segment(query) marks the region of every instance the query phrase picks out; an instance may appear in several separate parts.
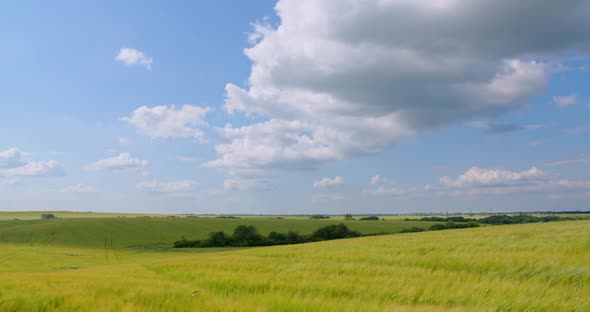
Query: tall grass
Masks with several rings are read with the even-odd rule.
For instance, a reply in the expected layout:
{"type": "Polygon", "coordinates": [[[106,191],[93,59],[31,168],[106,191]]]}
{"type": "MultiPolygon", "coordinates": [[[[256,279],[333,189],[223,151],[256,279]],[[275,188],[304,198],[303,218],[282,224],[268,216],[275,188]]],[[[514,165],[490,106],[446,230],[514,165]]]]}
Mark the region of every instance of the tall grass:
{"type": "MultiPolygon", "coordinates": [[[[14,267],[12,272],[0,272],[0,311],[285,311],[421,311],[590,311],[590,221],[573,221],[567,222],[498,226],[480,228],[367,237],[307,244],[196,253],[149,252],[135,254],[122,249],[120,263],[93,266],[84,269],[49,272],[32,272],[14,267]]],[[[46,246],[47,255],[39,254],[39,259],[74,247],[46,246]]],[[[22,263],[33,260],[29,253],[23,255],[22,263]]]]}

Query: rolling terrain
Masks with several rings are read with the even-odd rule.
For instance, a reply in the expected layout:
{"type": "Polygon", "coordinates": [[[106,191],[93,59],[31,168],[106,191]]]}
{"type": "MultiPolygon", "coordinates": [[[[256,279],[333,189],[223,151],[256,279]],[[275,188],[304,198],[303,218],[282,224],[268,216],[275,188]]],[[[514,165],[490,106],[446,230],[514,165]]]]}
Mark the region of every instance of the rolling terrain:
{"type": "MultiPolygon", "coordinates": [[[[590,220],[501,226],[365,237],[296,245],[236,249],[170,249],[168,242],[183,236],[198,238],[213,230],[223,229],[229,232],[238,224],[253,224],[263,233],[273,230],[295,230],[306,233],[333,220],[186,218],[96,218],[17,221],[0,221],[0,311],[158,311],[167,310],[190,311],[381,311],[385,310],[464,311],[589,311],[590,304],[590,220]]],[[[406,221],[348,221],[347,226],[365,233],[388,232],[393,233],[416,224],[406,221]]]]}

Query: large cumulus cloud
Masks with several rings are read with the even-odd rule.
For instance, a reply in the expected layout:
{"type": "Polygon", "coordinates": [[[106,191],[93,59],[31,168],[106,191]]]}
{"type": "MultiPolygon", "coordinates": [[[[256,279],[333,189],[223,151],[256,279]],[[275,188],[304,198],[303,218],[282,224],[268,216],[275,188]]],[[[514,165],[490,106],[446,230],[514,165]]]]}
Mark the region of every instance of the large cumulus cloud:
{"type": "Polygon", "coordinates": [[[590,1],[426,0],[280,0],[275,8],[281,23],[276,27],[263,24],[256,24],[252,46],[244,51],[253,64],[246,88],[227,83],[225,107],[229,112],[257,116],[260,121],[241,127],[227,126],[220,131],[224,141],[217,146],[218,159],[208,162],[205,166],[223,169],[235,174],[272,167],[314,166],[322,162],[380,151],[406,137],[439,128],[452,123],[477,118],[492,117],[525,104],[528,98],[544,90],[550,75],[548,63],[567,61],[566,55],[585,56],[590,49],[590,1]]]}

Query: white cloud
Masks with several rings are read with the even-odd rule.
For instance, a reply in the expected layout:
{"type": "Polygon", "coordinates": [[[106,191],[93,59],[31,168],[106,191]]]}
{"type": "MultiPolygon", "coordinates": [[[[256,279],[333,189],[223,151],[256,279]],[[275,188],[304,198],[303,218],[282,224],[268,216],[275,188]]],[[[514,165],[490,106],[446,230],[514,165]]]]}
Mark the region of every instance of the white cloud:
{"type": "Polygon", "coordinates": [[[19,177],[39,177],[62,176],[66,174],[62,166],[56,160],[40,161],[26,161],[22,158],[27,154],[16,148],[11,148],[4,151],[0,151],[0,176],[19,177]]]}
{"type": "Polygon", "coordinates": [[[129,140],[128,139],[123,137],[119,137],[118,140],[118,144],[123,146],[127,146],[129,144],[129,140]]]}
{"type": "Polygon", "coordinates": [[[219,132],[227,142],[216,145],[216,150],[222,157],[216,160],[207,162],[204,167],[225,169],[233,173],[248,171],[258,168],[281,167],[295,167],[299,168],[313,166],[320,162],[336,159],[340,157],[337,153],[313,139],[309,134],[315,127],[300,121],[275,120],[237,128],[228,125],[219,132]]]}
{"type": "Polygon", "coordinates": [[[88,166],[87,169],[93,171],[102,171],[102,170],[114,172],[121,172],[138,171],[144,169],[148,165],[148,161],[132,157],[129,153],[122,153],[117,156],[99,160],[88,166]]]}
{"type": "Polygon", "coordinates": [[[582,155],[582,156],[575,158],[558,160],[545,163],[544,165],[550,167],[560,166],[577,164],[581,164],[590,163],[590,155],[582,155]]]}
{"type": "MultiPolygon", "coordinates": [[[[376,189],[364,190],[364,193],[369,195],[378,196],[400,197],[404,197],[415,196],[420,195],[420,190],[416,188],[404,188],[390,187],[386,187],[380,184],[376,189]]],[[[427,191],[426,189],[423,191],[427,191]]]]}
{"type": "Polygon", "coordinates": [[[24,166],[7,169],[0,170],[0,175],[11,176],[36,177],[59,176],[65,175],[65,171],[57,161],[53,160],[48,160],[50,161],[31,162],[26,163],[24,166]]]}
{"type": "Polygon", "coordinates": [[[564,96],[554,96],[553,99],[554,103],[561,108],[566,108],[573,105],[577,102],[577,97],[574,93],[570,95],[564,96]]]}
{"type": "Polygon", "coordinates": [[[227,83],[225,106],[228,112],[250,115],[262,121],[239,127],[228,125],[219,131],[223,140],[216,148],[219,158],[204,165],[236,174],[243,170],[314,167],[324,162],[380,151],[410,136],[474,118],[492,117],[523,106],[529,98],[545,89],[551,69],[547,65],[533,59],[559,60],[567,53],[590,50],[590,27],[586,20],[590,10],[589,3],[576,1],[539,3],[532,0],[504,2],[492,1],[436,1],[346,0],[340,1],[318,0],[279,0],[276,9],[281,21],[277,28],[258,23],[250,37],[253,46],[244,51],[253,63],[246,88],[227,83]],[[543,14],[528,14],[531,6],[543,14]]]}
{"type": "Polygon", "coordinates": [[[543,193],[545,197],[553,199],[571,197],[577,197],[586,192],[590,192],[590,181],[584,180],[573,180],[561,179],[554,175],[547,174],[533,166],[530,170],[520,172],[504,170],[487,169],[474,167],[454,180],[447,177],[441,178],[440,182],[443,187],[435,190],[438,195],[452,196],[481,195],[498,195],[532,193],[543,193]]]}
{"type": "Polygon", "coordinates": [[[314,182],[313,185],[314,188],[330,187],[347,184],[344,178],[340,176],[337,176],[333,178],[324,178],[320,180],[314,182]]]}
{"type": "Polygon", "coordinates": [[[371,178],[370,183],[372,185],[383,185],[391,183],[389,179],[385,177],[381,177],[380,175],[376,175],[371,178]]]}
{"type": "Polygon", "coordinates": [[[154,138],[166,139],[173,138],[190,138],[202,142],[204,139],[204,132],[198,127],[205,127],[207,124],[204,119],[210,109],[197,106],[185,105],[178,109],[174,106],[158,106],[151,108],[143,106],[135,110],[130,117],[122,118],[122,120],[135,127],[139,133],[154,138]]]}
{"type": "Polygon", "coordinates": [[[546,127],[545,126],[544,124],[528,124],[524,126],[525,129],[532,130],[542,129],[546,127]]]}
{"type": "Polygon", "coordinates": [[[22,160],[24,153],[17,148],[10,148],[4,151],[0,151],[0,169],[5,168],[13,168],[23,166],[27,164],[22,160]]]}
{"type": "Polygon", "coordinates": [[[571,136],[576,135],[583,134],[589,131],[590,131],[590,125],[585,125],[581,126],[578,126],[573,128],[567,129],[565,131],[566,134],[571,136]]]}
{"type": "Polygon", "coordinates": [[[521,125],[514,123],[493,123],[482,121],[467,122],[467,126],[474,128],[485,129],[486,133],[491,134],[500,134],[504,133],[520,131],[525,130],[535,130],[544,128],[544,125],[540,124],[533,124],[521,125]]]}
{"type": "Polygon", "coordinates": [[[76,185],[67,186],[61,189],[60,192],[65,193],[77,193],[81,194],[90,193],[95,193],[97,192],[96,188],[92,186],[88,186],[80,184],[76,184],[76,185]]]}
{"type": "Polygon", "coordinates": [[[373,189],[367,189],[363,190],[364,194],[375,196],[402,197],[414,197],[423,195],[428,192],[432,189],[430,185],[426,185],[421,189],[414,187],[396,187],[388,186],[391,184],[391,180],[385,177],[379,175],[375,175],[370,179],[370,184],[376,187],[373,189]]]}
{"type": "Polygon", "coordinates": [[[131,48],[121,48],[118,52],[115,58],[116,61],[120,61],[129,66],[139,65],[144,67],[150,71],[153,60],[151,57],[147,57],[144,53],[138,50],[131,48]]]}
{"type": "Polygon", "coordinates": [[[20,182],[16,179],[1,179],[0,177],[0,185],[14,185],[18,183],[20,182]]]}
{"type": "Polygon", "coordinates": [[[255,178],[246,178],[235,177],[224,180],[224,191],[239,191],[262,190],[269,190],[271,185],[269,181],[265,179],[255,178]]]}
{"type": "Polygon", "coordinates": [[[191,180],[186,180],[166,182],[161,182],[154,180],[150,181],[144,181],[136,185],[138,189],[144,191],[158,193],[184,193],[192,191],[194,187],[197,183],[191,180]]]}
{"type": "Polygon", "coordinates": [[[525,171],[516,171],[492,169],[473,167],[454,179],[445,176],[440,179],[440,186],[436,187],[428,184],[420,188],[416,187],[392,187],[382,184],[375,184],[375,189],[368,189],[363,191],[365,195],[411,198],[427,196],[454,196],[463,197],[468,196],[499,195],[533,193],[541,193],[548,199],[571,198],[581,198],[590,193],[590,180],[570,180],[560,178],[556,175],[546,173],[535,167],[525,171]]]}
{"type": "Polygon", "coordinates": [[[559,200],[566,199],[590,199],[590,191],[586,192],[568,193],[551,193],[545,196],[549,199],[559,200]]]}
{"type": "Polygon", "coordinates": [[[198,158],[189,156],[177,156],[176,159],[181,162],[191,163],[195,163],[200,162],[202,161],[198,158]]]}
{"type": "Polygon", "coordinates": [[[448,187],[462,188],[463,187],[482,187],[512,185],[530,182],[539,182],[545,180],[546,177],[542,170],[535,167],[532,167],[529,171],[516,172],[505,170],[488,169],[477,167],[472,167],[466,172],[454,180],[446,176],[441,178],[440,182],[444,185],[448,187]]]}

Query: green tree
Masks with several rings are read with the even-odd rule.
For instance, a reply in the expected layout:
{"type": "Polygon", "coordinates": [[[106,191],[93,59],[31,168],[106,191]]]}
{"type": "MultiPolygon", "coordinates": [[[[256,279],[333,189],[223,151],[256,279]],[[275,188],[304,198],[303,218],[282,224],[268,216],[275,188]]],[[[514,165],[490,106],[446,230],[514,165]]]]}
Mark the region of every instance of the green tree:
{"type": "Polygon", "coordinates": [[[53,219],[57,217],[55,215],[50,213],[45,213],[47,214],[42,214],[41,218],[44,219],[53,219]]]}
{"type": "Polygon", "coordinates": [[[235,228],[232,236],[233,242],[235,246],[255,246],[260,245],[264,238],[259,234],[254,226],[240,225],[235,228]]]}
{"type": "Polygon", "coordinates": [[[209,239],[208,242],[212,247],[222,247],[229,246],[231,242],[231,238],[222,231],[218,232],[214,232],[210,233],[209,239]]]}
{"type": "Polygon", "coordinates": [[[350,230],[345,224],[332,224],[320,228],[315,231],[314,232],[311,237],[314,240],[327,240],[345,238],[354,237],[358,237],[362,235],[359,232],[350,230]]]}

